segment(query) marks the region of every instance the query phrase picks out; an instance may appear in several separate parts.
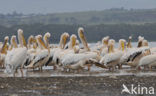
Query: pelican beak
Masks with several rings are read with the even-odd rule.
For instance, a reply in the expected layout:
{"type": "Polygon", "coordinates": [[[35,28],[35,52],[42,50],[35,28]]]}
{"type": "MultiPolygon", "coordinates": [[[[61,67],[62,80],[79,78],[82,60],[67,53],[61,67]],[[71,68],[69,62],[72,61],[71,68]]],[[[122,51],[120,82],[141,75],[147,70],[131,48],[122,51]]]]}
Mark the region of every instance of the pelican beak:
{"type": "Polygon", "coordinates": [[[125,42],[122,41],[121,44],[122,51],[124,51],[125,47],[125,42]]]}
{"type": "Polygon", "coordinates": [[[14,47],[15,48],[19,47],[17,45],[16,38],[17,37],[13,38],[12,42],[14,47]]]}
{"type": "Polygon", "coordinates": [[[104,43],[106,45],[108,45],[108,40],[105,40],[104,43]]]}
{"type": "Polygon", "coordinates": [[[74,36],[72,39],[72,49],[76,44],[76,38],[74,36]]]}
{"type": "Polygon", "coordinates": [[[34,37],[33,39],[33,48],[36,49],[37,47],[37,41],[34,37]]]}
{"type": "Polygon", "coordinates": [[[7,54],[7,50],[8,46],[7,44],[9,39],[7,36],[4,41],[4,43],[2,47],[1,52],[3,54],[7,54]]]}
{"type": "Polygon", "coordinates": [[[111,46],[108,46],[108,53],[111,53],[111,46]]]}
{"type": "Polygon", "coordinates": [[[47,49],[47,48],[44,42],[43,41],[41,35],[38,39],[40,43],[43,48],[47,49]]]}
{"type": "Polygon", "coordinates": [[[87,41],[85,37],[84,32],[82,29],[79,29],[79,36],[85,48],[86,47],[88,52],[89,51],[91,50],[89,49],[87,41]]]}
{"type": "Polygon", "coordinates": [[[27,47],[27,44],[23,34],[23,31],[21,35],[23,45],[26,47],[27,47]]]}
{"type": "Polygon", "coordinates": [[[67,34],[66,33],[63,37],[63,49],[67,41],[67,38],[70,36],[67,34]]]}

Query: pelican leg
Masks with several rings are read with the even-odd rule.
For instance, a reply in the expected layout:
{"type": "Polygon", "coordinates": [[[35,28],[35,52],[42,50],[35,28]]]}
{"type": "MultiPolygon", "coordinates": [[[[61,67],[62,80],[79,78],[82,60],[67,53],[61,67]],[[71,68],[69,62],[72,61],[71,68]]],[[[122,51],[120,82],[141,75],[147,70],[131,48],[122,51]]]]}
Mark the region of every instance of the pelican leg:
{"type": "Polygon", "coordinates": [[[43,69],[41,65],[41,73],[43,69]]]}
{"type": "Polygon", "coordinates": [[[53,70],[56,70],[57,68],[57,66],[55,64],[53,67],[53,70]]]}
{"type": "Polygon", "coordinates": [[[24,76],[23,73],[23,68],[20,68],[22,78],[24,76]]]}
{"type": "Polygon", "coordinates": [[[91,64],[87,64],[88,70],[89,72],[91,68],[91,64]]]}
{"type": "Polygon", "coordinates": [[[141,67],[139,65],[138,70],[141,70],[141,67]]]}
{"type": "Polygon", "coordinates": [[[110,71],[114,72],[115,68],[115,66],[112,66],[112,70],[110,71]]]}
{"type": "Polygon", "coordinates": [[[152,66],[149,66],[149,70],[152,71],[152,66]]]}
{"type": "Polygon", "coordinates": [[[17,70],[16,68],[14,72],[13,70],[13,77],[15,77],[15,72],[16,74],[17,70]]]}
{"type": "Polygon", "coordinates": [[[118,68],[121,69],[122,69],[122,64],[118,64],[118,68]]]}
{"type": "Polygon", "coordinates": [[[15,77],[15,71],[13,74],[13,77],[15,77]]]}

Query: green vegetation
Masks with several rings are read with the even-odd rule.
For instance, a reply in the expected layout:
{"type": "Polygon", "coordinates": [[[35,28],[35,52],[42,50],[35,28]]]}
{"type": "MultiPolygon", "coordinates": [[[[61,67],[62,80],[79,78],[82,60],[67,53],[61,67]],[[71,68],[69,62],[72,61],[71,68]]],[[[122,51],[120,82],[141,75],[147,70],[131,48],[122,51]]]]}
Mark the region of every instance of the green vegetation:
{"type": "Polygon", "coordinates": [[[72,13],[65,13],[45,14],[33,14],[25,15],[21,13],[21,14],[14,12],[11,14],[0,14],[0,41],[3,41],[4,37],[4,36],[9,35],[7,36],[16,35],[17,33],[17,29],[21,28],[22,29],[24,30],[24,34],[27,39],[29,35],[34,35],[42,34],[42,35],[46,32],[50,32],[52,36],[51,39],[51,43],[54,43],[59,42],[60,36],[63,32],[67,32],[71,35],[72,34],[77,34],[77,30],[80,26],[84,27],[86,36],[88,41],[91,42],[96,42],[100,40],[105,36],[109,35],[112,38],[116,40],[121,39],[119,38],[127,39],[129,35],[133,36],[133,41],[136,41],[138,36],[141,35],[141,36],[145,36],[146,39],[152,41],[156,41],[156,9],[145,9],[133,10],[135,9],[128,10],[121,8],[119,9],[112,9],[101,11],[76,12],[72,13]]]}
{"type": "Polygon", "coordinates": [[[77,30],[80,26],[84,27],[85,31],[85,35],[86,35],[88,41],[91,42],[96,42],[100,40],[105,36],[109,35],[111,39],[112,38],[118,40],[122,38],[125,39],[127,39],[129,35],[133,36],[133,41],[136,41],[138,36],[140,35],[146,37],[144,38],[151,41],[155,41],[156,39],[156,23],[150,24],[146,23],[148,24],[143,24],[139,25],[135,24],[109,24],[91,25],[75,25],[53,24],[43,25],[45,24],[38,24],[20,25],[16,25],[9,27],[0,26],[0,41],[4,41],[3,40],[6,35],[10,36],[12,35],[16,35],[17,33],[17,29],[20,28],[24,30],[24,34],[27,39],[28,37],[28,36],[32,35],[36,36],[34,35],[42,34],[42,35],[46,32],[50,32],[52,36],[50,42],[53,43],[59,42],[60,36],[63,32],[67,32],[71,35],[72,34],[76,34],[77,36],[77,30]]]}
{"type": "Polygon", "coordinates": [[[34,24],[39,23],[47,25],[48,24],[85,24],[89,25],[106,24],[117,24],[121,23],[132,24],[137,24],[152,23],[156,23],[156,9],[132,9],[128,10],[123,8],[119,8],[115,9],[110,9],[102,11],[94,11],[82,12],[64,13],[45,14],[33,14],[25,15],[14,12],[12,14],[8,14],[4,15],[5,14],[0,14],[0,25],[5,26],[17,25],[26,24],[34,24]]]}

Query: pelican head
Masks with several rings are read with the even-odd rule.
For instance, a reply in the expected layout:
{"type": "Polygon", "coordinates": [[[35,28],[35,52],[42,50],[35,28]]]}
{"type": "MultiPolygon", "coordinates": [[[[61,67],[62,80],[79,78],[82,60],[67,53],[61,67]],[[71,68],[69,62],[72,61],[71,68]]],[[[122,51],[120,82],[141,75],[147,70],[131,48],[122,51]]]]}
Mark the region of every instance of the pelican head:
{"type": "Polygon", "coordinates": [[[28,39],[28,44],[32,44],[34,39],[34,36],[32,35],[30,35],[28,39]]]}
{"type": "Polygon", "coordinates": [[[8,46],[7,43],[8,45],[9,37],[7,35],[4,39],[4,41],[1,51],[2,54],[7,54],[7,50],[8,46]]]}
{"type": "Polygon", "coordinates": [[[126,40],[124,39],[120,39],[119,42],[119,49],[123,51],[125,50],[126,46],[126,40]]]}
{"type": "Polygon", "coordinates": [[[108,53],[110,53],[114,52],[114,43],[113,42],[109,42],[108,45],[108,53]]]}
{"type": "Polygon", "coordinates": [[[147,40],[143,40],[142,44],[144,45],[142,46],[148,46],[148,41],[147,40]]]}
{"type": "Polygon", "coordinates": [[[31,48],[31,44],[33,44],[34,36],[32,34],[30,37],[29,35],[28,42],[28,48],[31,48]]]}
{"type": "Polygon", "coordinates": [[[142,43],[144,39],[144,37],[139,36],[138,39],[138,46],[136,47],[142,47],[144,45],[142,43]]]}
{"type": "Polygon", "coordinates": [[[107,46],[108,45],[109,37],[110,36],[107,36],[102,39],[102,44],[106,45],[107,46]]]}
{"type": "Polygon", "coordinates": [[[51,35],[48,31],[44,36],[44,38],[43,38],[46,45],[47,47],[49,44],[49,39],[51,35]]]}
{"type": "Polygon", "coordinates": [[[132,48],[131,42],[132,38],[132,36],[129,36],[128,43],[127,44],[127,48],[132,48]]]}
{"type": "Polygon", "coordinates": [[[76,44],[77,36],[73,34],[72,34],[70,38],[70,43],[69,48],[72,49],[76,44]]]}
{"type": "Polygon", "coordinates": [[[47,48],[45,44],[42,39],[42,35],[37,35],[36,38],[38,44],[41,49],[46,49],[47,48]]]}
{"type": "Polygon", "coordinates": [[[21,46],[21,47],[25,46],[23,47],[27,47],[26,41],[23,34],[23,30],[22,29],[18,29],[18,37],[19,43],[21,46]]]}
{"type": "Polygon", "coordinates": [[[66,43],[69,36],[70,35],[66,32],[65,32],[61,35],[60,42],[60,48],[64,49],[66,43]]]}
{"type": "Polygon", "coordinates": [[[83,45],[86,50],[86,51],[90,51],[90,47],[89,49],[88,44],[84,34],[84,30],[81,26],[78,30],[78,34],[81,41],[83,45]]]}
{"type": "Polygon", "coordinates": [[[78,47],[80,46],[74,46],[73,49],[74,49],[74,53],[79,53],[80,48],[78,47]]]}
{"type": "Polygon", "coordinates": [[[76,45],[79,45],[79,40],[76,40],[76,45]]]}
{"type": "Polygon", "coordinates": [[[15,48],[17,48],[18,47],[16,37],[14,34],[11,38],[11,45],[15,48]]]}
{"type": "Polygon", "coordinates": [[[33,39],[33,48],[36,49],[37,47],[37,41],[36,37],[34,38],[33,39]]]}
{"type": "Polygon", "coordinates": [[[115,44],[115,40],[113,39],[111,39],[107,42],[110,43],[111,43],[115,44]]]}

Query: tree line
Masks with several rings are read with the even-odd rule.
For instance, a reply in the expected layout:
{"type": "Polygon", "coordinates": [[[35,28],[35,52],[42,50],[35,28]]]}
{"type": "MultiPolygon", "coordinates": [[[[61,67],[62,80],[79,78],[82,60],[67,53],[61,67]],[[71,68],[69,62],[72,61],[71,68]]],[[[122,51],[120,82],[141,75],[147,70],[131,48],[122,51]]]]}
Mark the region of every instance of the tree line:
{"type": "Polygon", "coordinates": [[[85,31],[85,35],[87,39],[88,42],[94,42],[101,41],[101,39],[105,36],[110,36],[110,38],[112,38],[116,40],[123,39],[128,39],[129,36],[131,36],[133,37],[133,41],[136,41],[138,36],[140,35],[146,37],[144,38],[150,41],[156,41],[156,23],[148,23],[139,25],[135,24],[108,24],[90,25],[75,25],[57,24],[50,24],[46,25],[42,24],[37,23],[39,24],[33,24],[15,25],[10,27],[0,26],[0,41],[3,41],[4,37],[7,36],[17,35],[17,30],[20,28],[24,30],[24,34],[27,39],[30,35],[34,35],[34,36],[39,34],[43,35],[47,32],[50,32],[51,34],[50,42],[53,43],[58,43],[60,39],[60,35],[64,32],[68,32],[71,36],[71,34],[76,34],[77,36],[77,31],[79,27],[83,27],[85,31]]]}
{"type": "Polygon", "coordinates": [[[80,12],[62,13],[58,13],[40,14],[27,14],[27,15],[20,13],[14,12],[11,14],[0,14],[0,25],[4,26],[8,26],[24,24],[32,24],[41,23],[46,25],[49,24],[85,24],[89,25],[108,24],[116,24],[120,23],[133,24],[137,24],[152,23],[156,23],[156,9],[132,9],[128,10],[123,8],[115,8],[113,9],[109,9],[101,11],[92,11],[80,12]]]}

